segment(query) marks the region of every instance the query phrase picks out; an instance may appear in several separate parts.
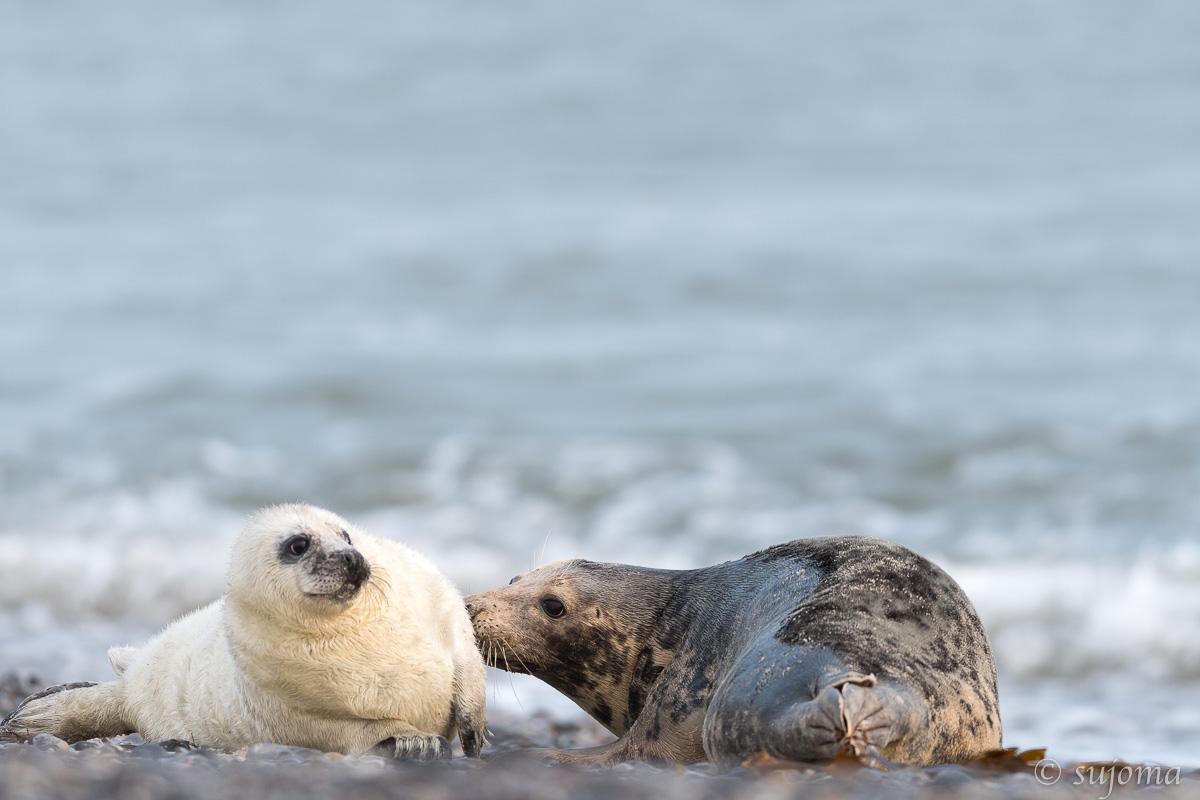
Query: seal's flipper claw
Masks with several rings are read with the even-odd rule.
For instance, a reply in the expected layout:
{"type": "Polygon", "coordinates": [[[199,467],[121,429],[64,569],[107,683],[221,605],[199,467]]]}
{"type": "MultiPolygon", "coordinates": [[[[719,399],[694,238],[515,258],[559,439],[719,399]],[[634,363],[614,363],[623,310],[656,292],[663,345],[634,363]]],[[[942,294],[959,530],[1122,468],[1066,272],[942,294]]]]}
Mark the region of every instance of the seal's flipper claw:
{"type": "Polygon", "coordinates": [[[486,741],[482,729],[462,727],[459,732],[459,738],[464,754],[469,757],[478,758],[486,741]]]}
{"type": "Polygon", "coordinates": [[[450,742],[444,737],[432,734],[417,734],[392,737],[377,744],[370,752],[375,755],[382,755],[387,758],[399,760],[408,759],[423,761],[441,760],[450,758],[450,742]]]}

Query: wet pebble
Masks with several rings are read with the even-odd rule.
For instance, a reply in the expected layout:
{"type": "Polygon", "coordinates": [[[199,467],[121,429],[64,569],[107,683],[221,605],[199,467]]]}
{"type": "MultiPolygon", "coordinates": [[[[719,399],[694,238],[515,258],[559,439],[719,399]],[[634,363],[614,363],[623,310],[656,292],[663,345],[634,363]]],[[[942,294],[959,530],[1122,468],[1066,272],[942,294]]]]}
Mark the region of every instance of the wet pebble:
{"type": "MultiPolygon", "coordinates": [[[[451,797],[605,800],[797,800],[808,798],[881,798],[885,800],[1006,800],[1033,796],[1077,800],[1070,785],[1043,787],[1029,774],[982,770],[967,766],[945,766],[885,773],[863,768],[825,769],[780,764],[770,768],[724,770],[706,762],[675,770],[631,761],[609,768],[554,763],[509,752],[493,760],[458,759],[428,763],[389,760],[379,756],[347,756],[280,744],[259,744],[237,751],[219,751],[170,740],[146,744],[139,736],[122,736],[68,745],[55,737],[39,738],[36,744],[0,744],[0,797],[47,797],[88,800],[115,793],[139,800],[285,797],[296,800],[359,796],[390,800],[402,797],[429,800],[451,797]]],[[[531,746],[542,748],[565,741],[565,747],[595,745],[593,733],[581,725],[575,733],[530,719],[493,720],[497,741],[512,743],[518,736],[505,735],[516,729],[529,736],[531,746]]],[[[1180,787],[1163,787],[1153,793],[1156,800],[1194,800],[1200,784],[1193,776],[1180,787]]],[[[503,748],[488,747],[489,756],[503,748]]]]}
{"type": "Polygon", "coordinates": [[[168,752],[173,753],[192,750],[193,746],[190,742],[180,739],[168,739],[155,743],[168,752]]]}
{"type": "Polygon", "coordinates": [[[928,785],[941,788],[958,787],[975,782],[975,779],[966,770],[957,767],[950,766],[938,768],[928,785]]]}
{"type": "Polygon", "coordinates": [[[135,746],[129,755],[132,758],[146,758],[154,760],[161,760],[168,757],[170,754],[163,746],[155,743],[135,746]]]}
{"type": "Polygon", "coordinates": [[[643,775],[652,774],[656,774],[662,771],[660,768],[646,762],[634,761],[626,761],[613,766],[611,769],[614,773],[621,774],[643,775]]]}
{"type": "Polygon", "coordinates": [[[711,762],[698,762],[685,767],[686,772],[704,775],[716,775],[722,772],[719,767],[711,762]]]}
{"type": "Polygon", "coordinates": [[[853,772],[853,781],[860,784],[871,786],[877,786],[887,782],[887,774],[871,769],[858,769],[853,772]]]}
{"type": "Polygon", "coordinates": [[[31,740],[31,744],[35,747],[45,750],[69,750],[70,746],[67,742],[51,734],[38,734],[31,740]]]}
{"type": "Polygon", "coordinates": [[[292,746],[268,743],[259,743],[249,747],[246,753],[246,760],[269,761],[295,763],[303,763],[324,758],[324,751],[292,746]]]}
{"type": "Polygon", "coordinates": [[[187,751],[183,757],[203,762],[215,762],[221,760],[221,754],[216,750],[210,748],[200,747],[194,747],[187,751]]]}
{"type": "Polygon", "coordinates": [[[106,744],[100,740],[94,739],[80,741],[70,745],[70,749],[79,752],[106,748],[106,744]]]}

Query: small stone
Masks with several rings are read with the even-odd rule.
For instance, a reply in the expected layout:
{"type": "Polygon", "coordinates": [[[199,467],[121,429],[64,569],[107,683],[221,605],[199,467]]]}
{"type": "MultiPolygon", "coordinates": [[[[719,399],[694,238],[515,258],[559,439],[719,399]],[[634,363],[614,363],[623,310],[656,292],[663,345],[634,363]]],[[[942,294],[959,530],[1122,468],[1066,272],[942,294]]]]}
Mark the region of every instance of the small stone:
{"type": "Polygon", "coordinates": [[[169,753],[175,753],[183,751],[189,751],[193,749],[193,745],[189,741],[178,739],[168,739],[156,743],[169,753]]]}
{"type": "Polygon", "coordinates": [[[687,772],[705,775],[719,775],[723,772],[717,765],[711,762],[703,761],[705,762],[696,762],[684,768],[687,772]]]}
{"type": "Polygon", "coordinates": [[[874,769],[864,768],[860,768],[854,773],[853,780],[857,783],[871,785],[878,785],[884,783],[887,779],[884,773],[874,769]]]}
{"type": "Polygon", "coordinates": [[[195,747],[187,751],[187,757],[210,762],[220,760],[221,754],[215,749],[204,747],[195,747]]]}
{"type": "Polygon", "coordinates": [[[136,745],[130,753],[130,758],[147,758],[153,760],[161,760],[169,756],[168,751],[162,746],[156,743],[136,745]]]}
{"type": "Polygon", "coordinates": [[[951,766],[939,768],[937,773],[929,783],[930,786],[939,787],[955,787],[962,786],[976,782],[974,778],[962,769],[951,766]]]}
{"type": "Polygon", "coordinates": [[[83,740],[70,745],[70,749],[78,752],[103,748],[106,747],[105,743],[95,739],[89,739],[87,740],[83,740]]]}
{"type": "Polygon", "coordinates": [[[319,750],[272,743],[259,743],[250,746],[246,753],[246,758],[251,760],[302,763],[319,759],[324,757],[324,753],[319,750]]]}
{"type": "Polygon", "coordinates": [[[32,745],[41,749],[48,750],[65,750],[70,749],[70,745],[62,739],[51,734],[37,734],[31,741],[32,745]]]}

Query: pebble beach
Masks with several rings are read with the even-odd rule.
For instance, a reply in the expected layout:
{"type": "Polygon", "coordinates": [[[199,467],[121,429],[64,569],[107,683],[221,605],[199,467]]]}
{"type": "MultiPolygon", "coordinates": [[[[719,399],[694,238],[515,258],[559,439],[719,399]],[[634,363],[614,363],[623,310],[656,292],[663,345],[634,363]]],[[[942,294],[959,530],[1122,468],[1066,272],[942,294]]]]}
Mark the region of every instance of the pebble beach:
{"type": "MultiPolygon", "coordinates": [[[[533,748],[572,748],[594,746],[612,738],[595,723],[559,720],[543,712],[522,717],[506,714],[491,719],[489,742],[481,759],[465,759],[456,744],[452,760],[431,763],[392,761],[374,755],[350,756],[267,742],[234,751],[195,747],[177,740],[147,744],[138,734],[72,743],[44,734],[25,744],[0,738],[0,799],[89,800],[108,797],[181,800],[221,798],[378,798],[537,800],[616,798],[679,800],[782,798],[1108,798],[1114,776],[1120,782],[1122,765],[1064,766],[1052,773],[1012,756],[990,764],[948,765],[883,772],[840,761],[828,766],[792,764],[761,758],[726,772],[706,763],[671,769],[632,761],[607,768],[557,764],[528,755],[533,748]]],[[[1132,764],[1119,794],[1141,793],[1166,800],[1197,797],[1200,792],[1200,768],[1146,775],[1141,786],[1136,786],[1132,764]]],[[[0,680],[0,712],[7,713],[21,690],[36,683],[27,676],[9,675],[0,680]]]]}

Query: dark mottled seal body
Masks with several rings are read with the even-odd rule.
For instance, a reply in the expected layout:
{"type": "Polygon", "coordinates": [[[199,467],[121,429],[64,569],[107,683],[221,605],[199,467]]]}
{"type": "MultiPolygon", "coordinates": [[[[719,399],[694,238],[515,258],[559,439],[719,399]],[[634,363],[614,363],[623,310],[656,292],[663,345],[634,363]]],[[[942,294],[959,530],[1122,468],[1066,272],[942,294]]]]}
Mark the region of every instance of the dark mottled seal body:
{"type": "Polygon", "coordinates": [[[572,699],[620,739],[602,747],[552,754],[562,760],[615,763],[631,759],[685,763],[707,760],[728,766],[760,753],[794,761],[827,761],[845,750],[870,763],[923,764],[962,761],[1002,745],[995,667],[988,638],[968,598],[953,580],[930,561],[895,543],[867,537],[827,537],[794,541],[712,567],[678,572],[575,560],[559,562],[519,576],[508,586],[466,598],[480,647],[491,665],[537,676],[572,699]]]}

